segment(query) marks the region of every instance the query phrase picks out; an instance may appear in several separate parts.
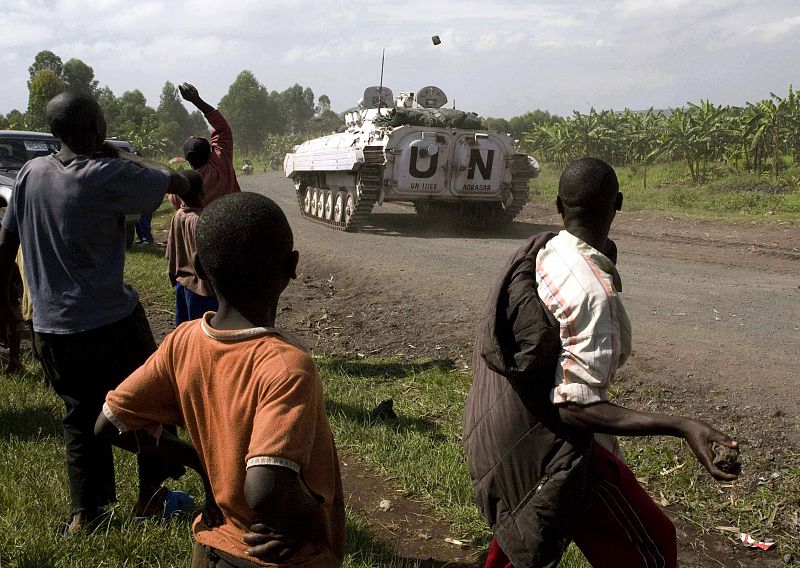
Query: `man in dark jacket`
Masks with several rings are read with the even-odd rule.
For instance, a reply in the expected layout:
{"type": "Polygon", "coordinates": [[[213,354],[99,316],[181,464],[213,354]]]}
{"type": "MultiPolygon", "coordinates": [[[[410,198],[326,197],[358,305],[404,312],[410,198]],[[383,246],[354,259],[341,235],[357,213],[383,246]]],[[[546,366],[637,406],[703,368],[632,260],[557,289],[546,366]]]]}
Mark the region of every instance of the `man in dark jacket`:
{"type": "Polygon", "coordinates": [[[608,402],[607,388],[616,371],[631,353],[631,327],[620,297],[621,281],[615,267],[616,247],[607,235],[622,201],[616,176],[611,166],[597,159],[581,159],[569,165],[561,177],[556,205],[565,225],[561,232],[536,235],[517,251],[505,268],[491,294],[479,326],[473,361],[473,382],[465,409],[463,437],[476,498],[495,534],[486,568],[556,567],[568,543],[574,540],[593,567],[675,567],[678,551],[673,524],[647,494],[624,463],[614,435],[670,435],[684,438],[703,466],[719,481],[737,477],[713,466],[713,443],[735,448],[738,444],[701,420],[633,411],[608,402]]]}

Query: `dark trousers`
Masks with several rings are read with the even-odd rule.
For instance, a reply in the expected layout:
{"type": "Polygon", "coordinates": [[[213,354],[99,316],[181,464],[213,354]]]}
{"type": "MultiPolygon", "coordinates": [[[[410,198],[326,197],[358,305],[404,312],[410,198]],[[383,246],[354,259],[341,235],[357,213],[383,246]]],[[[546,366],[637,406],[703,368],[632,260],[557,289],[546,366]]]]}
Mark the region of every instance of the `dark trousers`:
{"type": "Polygon", "coordinates": [[[175,287],[176,295],[175,323],[176,327],[182,323],[201,318],[206,311],[218,311],[219,305],[216,296],[203,296],[195,293],[178,283],[175,287]]]}
{"type": "MultiPolygon", "coordinates": [[[[677,564],[677,541],[675,528],[669,518],[640,485],[632,471],[616,456],[596,443],[591,465],[596,481],[588,496],[584,525],[576,528],[574,541],[593,568],[675,568],[677,564]]],[[[496,540],[491,541],[485,568],[514,568],[496,540]]]]}
{"type": "Polygon", "coordinates": [[[152,220],[152,214],[143,214],[135,224],[136,236],[143,242],[153,242],[153,237],[151,228],[152,220]]]}
{"type": "MultiPolygon", "coordinates": [[[[72,334],[35,333],[34,339],[48,382],[65,403],[65,412],[62,422],[66,446],[67,471],[69,480],[72,511],[90,510],[116,501],[113,457],[111,444],[94,436],[94,427],[108,391],[113,389],[155,351],[156,344],[143,309],[139,303],[131,315],[117,322],[88,331],[72,334]]],[[[166,478],[179,476],[185,471],[182,467],[159,462],[138,455],[140,489],[157,489],[166,478]]]]}

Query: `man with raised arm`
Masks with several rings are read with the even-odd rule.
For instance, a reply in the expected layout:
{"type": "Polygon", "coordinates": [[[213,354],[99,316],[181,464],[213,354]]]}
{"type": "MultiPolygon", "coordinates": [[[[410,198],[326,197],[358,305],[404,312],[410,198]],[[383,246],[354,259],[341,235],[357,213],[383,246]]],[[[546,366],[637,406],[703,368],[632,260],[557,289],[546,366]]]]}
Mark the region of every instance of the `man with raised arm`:
{"type": "Polygon", "coordinates": [[[494,533],[486,568],[555,568],[570,541],[574,541],[594,568],[675,567],[678,558],[674,525],[642,488],[621,457],[614,436],[669,435],[684,438],[702,465],[718,480],[736,479],[735,469],[723,471],[713,464],[713,444],[736,448],[736,442],[698,419],[632,411],[609,402],[608,389],[617,370],[631,354],[631,326],[621,299],[621,280],[615,266],[617,248],[607,235],[623,200],[614,170],[602,160],[587,158],[572,162],[561,176],[556,204],[565,228],[557,234],[543,233],[533,236],[510,259],[493,289],[479,325],[473,361],[473,382],[465,408],[463,440],[470,467],[474,494],[494,533]]]}
{"type": "MultiPolygon", "coordinates": [[[[205,207],[216,199],[225,195],[241,191],[237,180],[233,163],[234,144],[231,129],[221,112],[203,100],[194,86],[188,83],[182,83],[178,88],[183,98],[195,105],[208,121],[212,129],[211,141],[204,137],[192,136],[186,140],[183,146],[184,156],[194,170],[202,176],[205,195],[200,207],[205,207]]],[[[170,203],[177,209],[183,205],[178,196],[169,196],[170,203]]]]}

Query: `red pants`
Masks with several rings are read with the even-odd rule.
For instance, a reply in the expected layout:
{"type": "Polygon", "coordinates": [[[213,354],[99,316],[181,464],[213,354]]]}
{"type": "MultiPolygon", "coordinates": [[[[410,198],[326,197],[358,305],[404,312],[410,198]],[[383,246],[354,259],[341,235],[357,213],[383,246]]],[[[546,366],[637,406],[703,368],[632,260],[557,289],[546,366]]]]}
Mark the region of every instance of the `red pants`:
{"type": "MultiPolygon", "coordinates": [[[[593,458],[592,467],[596,482],[588,497],[588,505],[582,524],[575,533],[574,541],[593,568],[674,568],[677,564],[677,545],[675,529],[671,521],[640,485],[629,468],[614,455],[596,444],[593,458]]],[[[514,568],[498,544],[494,539],[490,546],[485,568],[514,568]]]]}

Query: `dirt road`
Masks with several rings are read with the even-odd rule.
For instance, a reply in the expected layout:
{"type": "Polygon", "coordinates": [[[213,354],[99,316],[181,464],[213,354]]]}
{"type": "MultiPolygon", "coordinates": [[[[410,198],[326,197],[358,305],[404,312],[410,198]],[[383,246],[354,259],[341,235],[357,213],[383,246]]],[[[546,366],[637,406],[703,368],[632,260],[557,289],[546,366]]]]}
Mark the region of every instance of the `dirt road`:
{"type": "MultiPolygon", "coordinates": [[[[776,443],[784,433],[793,444],[800,442],[800,382],[800,227],[796,224],[728,224],[716,222],[676,220],[661,214],[621,212],[611,232],[619,247],[625,304],[633,322],[635,355],[619,380],[665,391],[665,400],[682,411],[713,418],[720,412],[736,426],[744,443],[776,443]]],[[[319,352],[449,358],[461,363],[468,362],[474,328],[486,294],[500,266],[526,236],[541,230],[557,230],[559,221],[553,206],[529,203],[518,221],[505,233],[454,235],[452,230],[422,226],[410,207],[388,204],[374,210],[370,228],[358,234],[343,234],[300,219],[291,182],[276,174],[240,178],[243,189],[268,194],[284,208],[294,229],[303,274],[287,296],[289,303],[281,316],[286,325],[303,330],[306,341],[319,352]]]]}

